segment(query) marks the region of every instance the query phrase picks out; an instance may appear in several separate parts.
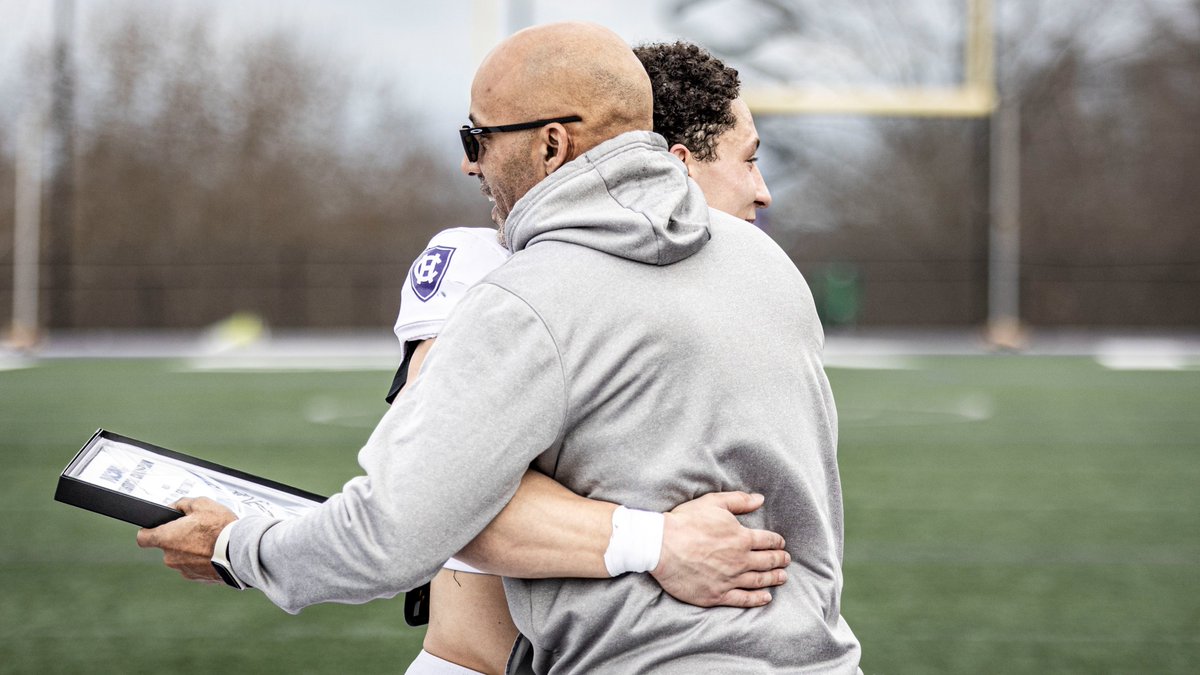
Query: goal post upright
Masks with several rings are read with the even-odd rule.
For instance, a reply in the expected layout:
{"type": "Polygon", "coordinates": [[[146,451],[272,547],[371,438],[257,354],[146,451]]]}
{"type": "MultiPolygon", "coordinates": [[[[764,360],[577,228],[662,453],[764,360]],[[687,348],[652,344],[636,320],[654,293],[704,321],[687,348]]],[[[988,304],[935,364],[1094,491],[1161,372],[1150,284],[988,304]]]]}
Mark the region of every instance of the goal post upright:
{"type": "Polygon", "coordinates": [[[992,0],[964,0],[966,21],[964,27],[963,79],[959,86],[929,87],[900,87],[855,89],[843,88],[790,87],[785,85],[743,86],[742,96],[752,111],[765,114],[852,115],[913,117],[954,117],[977,118],[991,116],[997,105],[995,74],[995,49],[992,0]]]}
{"type": "Polygon", "coordinates": [[[785,85],[747,86],[743,88],[743,98],[753,112],[764,114],[988,119],[991,139],[989,151],[989,203],[986,331],[989,340],[995,347],[1019,349],[1024,341],[1019,312],[1019,165],[1020,139],[1016,105],[1011,101],[1001,101],[998,93],[996,73],[996,39],[993,0],[964,0],[962,81],[957,86],[848,88],[791,87],[785,85]]]}

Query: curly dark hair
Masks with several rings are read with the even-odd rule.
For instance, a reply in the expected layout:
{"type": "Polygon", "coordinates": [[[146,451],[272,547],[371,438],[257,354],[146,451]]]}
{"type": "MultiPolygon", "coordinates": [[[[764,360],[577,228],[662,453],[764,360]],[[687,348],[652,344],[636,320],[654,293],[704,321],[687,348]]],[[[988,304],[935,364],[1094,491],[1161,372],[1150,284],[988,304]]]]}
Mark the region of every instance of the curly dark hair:
{"type": "Polygon", "coordinates": [[[634,51],[651,79],[653,91],[653,129],[665,137],[669,146],[679,143],[688,148],[699,161],[714,160],[717,138],[737,123],[730,104],[739,96],[740,83],[738,72],[695,44],[680,41],[673,43],[653,43],[636,46],[634,51]]]}

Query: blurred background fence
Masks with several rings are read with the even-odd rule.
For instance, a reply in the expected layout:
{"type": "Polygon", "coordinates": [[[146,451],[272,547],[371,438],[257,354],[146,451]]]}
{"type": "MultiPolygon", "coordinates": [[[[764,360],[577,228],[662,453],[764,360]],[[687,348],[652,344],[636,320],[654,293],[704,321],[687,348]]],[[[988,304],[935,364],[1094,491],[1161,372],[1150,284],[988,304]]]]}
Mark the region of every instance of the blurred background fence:
{"type": "MultiPolygon", "coordinates": [[[[442,120],[406,84],[409,72],[433,68],[441,55],[373,72],[285,27],[229,33],[230,3],[37,3],[3,0],[10,20],[48,26],[42,38],[9,42],[0,69],[0,320],[15,316],[19,157],[36,157],[39,205],[37,324],[49,329],[197,328],[241,310],[261,314],[270,325],[295,328],[384,326],[393,318],[403,273],[432,233],[447,226],[489,224],[474,182],[459,175],[452,141],[459,119],[442,120]]],[[[1016,217],[1020,224],[1018,279],[1021,320],[1035,326],[1200,327],[1200,0],[1143,0],[1136,2],[993,0],[996,87],[1019,119],[1016,217]]],[[[776,200],[761,222],[810,279],[827,326],[972,326],[989,316],[989,226],[999,205],[992,189],[994,117],[880,116],[760,113],[763,168],[776,200]]],[[[962,80],[968,2],[879,0],[830,5],[813,1],[677,0],[646,4],[664,30],[626,29],[632,40],[679,36],[703,43],[740,70],[747,85],[800,85],[861,90],[943,86],[962,80]]],[[[552,3],[513,1],[498,23],[560,18],[552,3]]],[[[478,2],[450,4],[472,23],[497,14],[478,2]]],[[[442,85],[466,94],[469,71],[442,85]]],[[[467,30],[444,45],[462,51],[474,34],[467,30]]],[[[405,10],[419,23],[423,4],[405,10]]]]}

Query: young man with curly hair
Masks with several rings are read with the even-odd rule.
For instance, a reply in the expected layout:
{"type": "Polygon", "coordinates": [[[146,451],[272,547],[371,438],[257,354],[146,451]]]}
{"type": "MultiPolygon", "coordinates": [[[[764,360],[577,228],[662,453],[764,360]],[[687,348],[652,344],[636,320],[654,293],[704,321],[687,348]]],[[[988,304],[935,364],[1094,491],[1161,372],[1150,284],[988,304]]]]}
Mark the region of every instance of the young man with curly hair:
{"type": "Polygon", "coordinates": [[[666,138],[670,151],[685,163],[690,177],[701,186],[709,206],[751,222],[755,220],[757,210],[770,206],[771,197],[757,165],[759,137],[748,107],[739,96],[739,73],[695,44],[676,42],[642,45],[633,50],[651,77],[654,99],[654,130],[666,138]]]}

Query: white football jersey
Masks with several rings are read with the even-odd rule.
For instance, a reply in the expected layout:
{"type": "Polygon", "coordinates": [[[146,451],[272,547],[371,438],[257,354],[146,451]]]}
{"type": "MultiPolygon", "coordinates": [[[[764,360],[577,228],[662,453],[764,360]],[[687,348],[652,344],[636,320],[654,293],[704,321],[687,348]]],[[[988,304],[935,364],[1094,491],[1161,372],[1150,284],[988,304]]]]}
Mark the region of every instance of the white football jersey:
{"type": "MultiPolygon", "coordinates": [[[[496,230],[488,228],[462,228],[446,229],[433,237],[424,251],[413,263],[403,283],[400,308],[394,331],[402,346],[402,362],[407,358],[408,343],[436,337],[451,312],[469,288],[508,259],[510,252],[498,243],[496,230]]],[[[452,558],[443,566],[449,569],[474,573],[482,573],[468,564],[452,558]]],[[[398,392],[408,368],[403,364],[394,384],[390,397],[398,392]]]]}
{"type": "MultiPolygon", "coordinates": [[[[433,237],[425,250],[413,263],[403,283],[400,308],[394,331],[405,351],[409,342],[436,337],[450,313],[470,287],[508,259],[510,252],[498,243],[496,229],[460,227],[444,230],[433,237]]],[[[406,350],[401,359],[407,356],[406,350]]]]}

